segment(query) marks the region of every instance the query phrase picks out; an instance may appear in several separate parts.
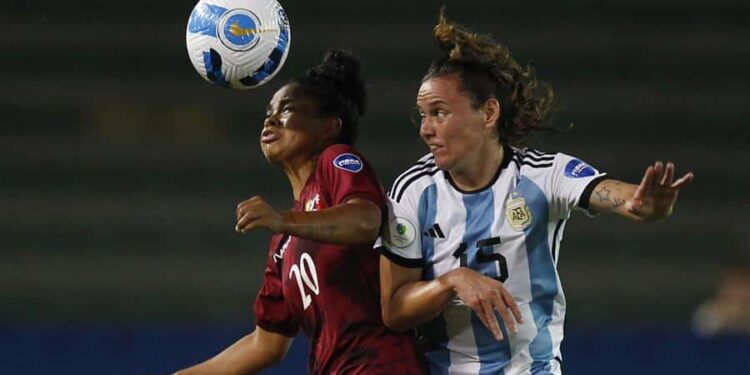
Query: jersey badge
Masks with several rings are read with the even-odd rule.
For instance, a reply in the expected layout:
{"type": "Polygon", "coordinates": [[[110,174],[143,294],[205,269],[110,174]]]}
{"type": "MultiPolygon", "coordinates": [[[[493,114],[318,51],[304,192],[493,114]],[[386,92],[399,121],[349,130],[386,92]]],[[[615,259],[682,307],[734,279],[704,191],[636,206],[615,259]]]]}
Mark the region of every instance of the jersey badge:
{"type": "Polygon", "coordinates": [[[319,203],[320,199],[319,194],[316,194],[313,198],[307,201],[305,205],[305,211],[317,211],[319,207],[319,203]]]}
{"type": "Polygon", "coordinates": [[[596,174],[596,170],[592,167],[586,163],[582,161],[577,159],[573,159],[568,162],[565,168],[564,172],[565,176],[572,178],[580,178],[592,176],[596,174]]]}
{"type": "Polygon", "coordinates": [[[335,167],[349,172],[356,173],[361,171],[363,167],[363,162],[358,156],[351,153],[342,153],[333,160],[333,164],[335,167]]]}
{"type": "Polygon", "coordinates": [[[414,225],[406,219],[397,217],[389,221],[388,232],[385,237],[388,243],[398,248],[405,248],[412,244],[416,237],[416,231],[414,225]]]}
{"type": "Polygon", "coordinates": [[[517,231],[521,231],[528,227],[532,220],[532,216],[524,198],[518,197],[508,201],[506,205],[506,218],[512,229],[517,231]]]}

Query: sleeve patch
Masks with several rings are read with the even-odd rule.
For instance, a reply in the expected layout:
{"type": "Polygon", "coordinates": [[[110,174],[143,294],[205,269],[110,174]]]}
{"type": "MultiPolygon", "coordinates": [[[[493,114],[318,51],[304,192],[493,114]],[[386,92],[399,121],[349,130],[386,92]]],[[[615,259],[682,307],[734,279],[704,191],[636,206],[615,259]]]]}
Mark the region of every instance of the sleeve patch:
{"type": "Polygon", "coordinates": [[[363,168],[364,165],[362,161],[358,156],[351,153],[342,153],[335,157],[333,161],[333,164],[336,168],[344,170],[349,172],[356,173],[360,172],[363,168]]]}
{"type": "Polygon", "coordinates": [[[397,217],[390,220],[385,238],[388,243],[398,248],[405,248],[412,244],[416,238],[416,231],[415,227],[411,222],[404,218],[397,217]]]}
{"type": "Polygon", "coordinates": [[[597,171],[592,167],[586,163],[578,159],[571,159],[565,167],[564,173],[566,177],[575,178],[580,178],[589,177],[597,174],[597,171]]]}

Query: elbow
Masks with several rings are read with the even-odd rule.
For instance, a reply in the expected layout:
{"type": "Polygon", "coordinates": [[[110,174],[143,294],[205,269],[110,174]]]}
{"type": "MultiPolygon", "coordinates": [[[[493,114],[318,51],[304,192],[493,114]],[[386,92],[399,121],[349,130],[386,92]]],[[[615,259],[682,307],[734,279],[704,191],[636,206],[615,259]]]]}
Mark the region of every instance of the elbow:
{"type": "MultiPolygon", "coordinates": [[[[268,347],[265,351],[265,359],[262,367],[265,368],[275,366],[281,363],[286,357],[290,348],[290,345],[275,345],[268,347]]],[[[260,347],[263,347],[263,343],[260,343],[260,347]]]]}
{"type": "Polygon", "coordinates": [[[371,245],[377,238],[380,232],[380,219],[372,217],[363,218],[354,224],[354,235],[355,237],[354,242],[358,244],[367,245],[371,245]]]}
{"type": "Polygon", "coordinates": [[[358,229],[359,234],[359,238],[361,239],[363,244],[370,244],[374,242],[377,238],[379,234],[379,230],[380,228],[379,223],[374,223],[362,222],[358,229]]]}
{"type": "Polygon", "coordinates": [[[274,353],[268,357],[267,367],[275,366],[281,363],[284,359],[286,357],[287,351],[284,351],[280,352],[274,353]]]}
{"type": "Polygon", "coordinates": [[[399,333],[403,333],[407,331],[412,328],[412,327],[406,324],[391,321],[391,322],[386,323],[384,322],[386,327],[395,332],[399,333]]]}
{"type": "Polygon", "coordinates": [[[398,318],[397,315],[392,312],[384,306],[382,310],[382,319],[385,326],[391,330],[397,332],[401,333],[413,328],[402,319],[398,318]]]}
{"type": "Polygon", "coordinates": [[[350,223],[354,221],[352,228],[354,237],[353,242],[358,244],[369,245],[373,243],[379,235],[381,223],[381,209],[376,203],[365,200],[357,200],[353,203],[357,213],[353,220],[346,220],[350,223]]]}

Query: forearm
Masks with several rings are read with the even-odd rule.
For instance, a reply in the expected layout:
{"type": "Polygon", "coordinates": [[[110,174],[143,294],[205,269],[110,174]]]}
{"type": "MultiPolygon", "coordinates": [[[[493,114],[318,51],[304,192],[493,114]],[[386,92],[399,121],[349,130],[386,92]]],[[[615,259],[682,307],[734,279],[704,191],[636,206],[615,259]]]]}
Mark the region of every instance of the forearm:
{"type": "Polygon", "coordinates": [[[415,281],[404,284],[394,293],[389,301],[384,301],[383,319],[386,325],[390,328],[397,331],[404,331],[430,320],[440,314],[449,304],[456,294],[448,279],[449,275],[445,275],[430,281],[415,281]]]}
{"type": "Polygon", "coordinates": [[[636,185],[626,183],[622,181],[611,179],[606,179],[598,184],[591,195],[589,205],[594,211],[602,213],[614,213],[636,221],[644,221],[644,218],[636,215],[629,211],[626,206],[627,201],[632,197],[637,187],[636,185]]]}
{"type": "Polygon", "coordinates": [[[226,375],[255,374],[280,362],[285,356],[292,338],[285,338],[279,335],[257,331],[244,337],[211,359],[192,367],[179,371],[175,375],[221,374],[226,375]]]}
{"type": "Polygon", "coordinates": [[[357,199],[341,205],[317,211],[287,211],[282,213],[282,232],[288,234],[320,242],[340,244],[369,244],[373,242],[378,234],[381,219],[380,214],[380,208],[373,202],[361,199],[357,199]]]}

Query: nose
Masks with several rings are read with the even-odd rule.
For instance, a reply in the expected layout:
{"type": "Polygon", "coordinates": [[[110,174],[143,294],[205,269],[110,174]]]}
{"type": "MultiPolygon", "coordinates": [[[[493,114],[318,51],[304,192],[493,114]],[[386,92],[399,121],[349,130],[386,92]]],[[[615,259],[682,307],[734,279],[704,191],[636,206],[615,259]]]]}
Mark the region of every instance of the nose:
{"type": "Polygon", "coordinates": [[[432,137],[435,135],[435,131],[434,127],[428,117],[424,117],[426,118],[423,118],[420,124],[420,128],[419,133],[420,135],[423,139],[427,139],[432,137]]]}
{"type": "Polygon", "coordinates": [[[263,122],[263,127],[278,126],[279,124],[278,116],[276,114],[272,114],[266,116],[263,122]]]}

